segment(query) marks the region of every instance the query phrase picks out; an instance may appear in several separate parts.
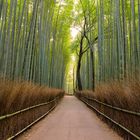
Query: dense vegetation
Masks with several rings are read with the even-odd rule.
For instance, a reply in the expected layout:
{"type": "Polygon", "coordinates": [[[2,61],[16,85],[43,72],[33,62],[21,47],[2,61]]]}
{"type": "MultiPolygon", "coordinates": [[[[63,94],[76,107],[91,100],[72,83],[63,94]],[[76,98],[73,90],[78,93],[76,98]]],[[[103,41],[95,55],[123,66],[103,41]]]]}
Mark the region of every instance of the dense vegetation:
{"type": "MultiPolygon", "coordinates": [[[[135,111],[140,112],[140,104],[139,100],[140,96],[140,18],[140,0],[0,0],[0,75],[1,79],[0,88],[0,103],[4,107],[8,107],[0,112],[2,115],[12,111],[14,112],[13,105],[15,105],[21,101],[20,107],[15,109],[15,111],[26,107],[32,105],[50,100],[50,93],[53,98],[64,93],[64,91],[55,88],[63,89],[66,87],[70,88],[72,87],[79,97],[86,96],[100,100],[111,105],[135,111]],[[73,37],[72,35],[75,30],[75,34],[73,37]],[[69,59],[73,57],[73,61],[69,59]],[[36,94],[33,92],[37,90],[36,94]],[[25,101],[29,103],[24,104],[25,101]]],[[[126,116],[122,114],[117,114],[115,119],[121,118],[125,125],[140,136],[139,132],[140,128],[136,128],[136,123],[138,119],[130,116],[126,116]],[[130,122],[124,122],[130,118],[130,122]]],[[[102,108],[103,112],[112,114],[112,111],[108,111],[106,108],[102,108]]]]}
{"type": "Polygon", "coordinates": [[[70,16],[72,7],[70,1],[68,6],[63,6],[62,2],[57,2],[50,0],[45,1],[41,0],[12,0],[14,1],[8,0],[1,0],[0,3],[1,8],[0,15],[1,16],[0,23],[0,73],[3,78],[22,80],[31,81],[36,83],[48,85],[48,86],[61,88],[63,87],[64,77],[68,56],[68,52],[69,38],[69,27],[71,23],[69,19],[66,19],[66,16],[70,16]]]}
{"type": "Polygon", "coordinates": [[[12,81],[7,80],[3,81],[0,81],[0,116],[6,116],[4,115],[10,114],[14,114],[14,113],[25,109],[29,109],[28,111],[24,111],[18,114],[8,118],[8,117],[3,119],[0,117],[0,140],[4,140],[14,135],[21,130],[46,113],[47,112],[58,103],[59,100],[63,97],[64,93],[64,91],[59,89],[49,88],[45,86],[36,85],[32,83],[21,81],[23,82],[12,81]],[[47,103],[50,102],[49,104],[44,105],[40,106],[30,109],[28,108],[38,105],[47,103]]]}
{"type": "MultiPolygon", "coordinates": [[[[139,0],[105,0],[107,1],[101,0],[97,0],[93,1],[87,0],[79,1],[79,3],[77,6],[77,13],[79,13],[77,16],[77,21],[75,21],[76,26],[80,28],[80,32],[77,39],[73,44],[77,50],[80,67],[81,73],[77,71],[77,88],[81,90],[82,89],[95,89],[95,85],[96,85],[110,81],[119,81],[133,79],[139,79],[139,69],[140,65],[139,61],[140,55],[140,7],[139,0]]],[[[79,66],[76,67],[79,69],[79,66]]]]}
{"type": "MultiPolygon", "coordinates": [[[[64,86],[65,73],[67,65],[69,58],[69,51],[68,47],[70,43],[70,27],[72,20],[66,16],[70,16],[72,12],[72,1],[69,0],[67,5],[60,1],[57,2],[50,0],[45,1],[41,0],[0,0],[0,61],[0,75],[1,79],[0,80],[6,83],[7,79],[11,81],[22,83],[24,81],[40,85],[62,89],[64,86]]],[[[0,99],[3,100],[1,95],[5,92],[10,92],[9,95],[12,94],[10,91],[5,91],[4,86],[0,95],[0,99]]]]}
{"type": "MultiPolygon", "coordinates": [[[[70,33],[69,35],[71,20],[66,18],[66,14],[68,17],[71,13],[72,8],[72,4],[69,0],[69,6],[62,5],[62,2],[58,2],[50,0],[0,0],[0,78],[0,115],[5,115],[25,108],[52,100],[57,96],[62,97],[65,91],[56,89],[57,88],[62,89],[64,86],[64,82],[66,66],[69,59],[68,53],[69,51],[68,47],[70,42],[70,33]]],[[[33,110],[0,122],[0,139],[5,139],[10,136],[16,133],[20,130],[45,113],[55,104],[53,102],[48,106],[43,106],[33,110]],[[13,121],[16,125],[10,125],[13,121]]]]}
{"type": "MultiPolygon", "coordinates": [[[[76,83],[75,88],[81,91],[76,91],[77,96],[82,99],[84,96],[99,100],[112,106],[118,107],[132,111],[140,112],[140,100],[139,102],[140,94],[140,73],[140,32],[140,0],[98,0],[94,1],[90,0],[83,0],[79,1],[81,17],[79,19],[81,28],[80,33],[77,39],[74,44],[74,46],[77,46],[77,57],[78,61],[76,73],[76,83]],[[93,91],[87,91],[87,89],[91,90],[93,91]]],[[[139,117],[137,117],[116,111],[90,101],[91,100],[86,101],[91,104],[114,120],[115,120],[127,128],[134,133],[140,136],[139,117]]],[[[122,135],[126,139],[134,139],[134,137],[130,137],[128,134],[124,133],[114,126],[109,121],[105,120],[109,125],[122,135]]],[[[105,119],[101,117],[102,121],[105,119]]]]}
{"type": "MultiPolygon", "coordinates": [[[[140,68],[140,6],[140,0],[79,0],[79,1],[76,7],[77,13],[75,23],[76,28],[79,29],[79,33],[77,36],[77,38],[73,44],[72,48],[75,52],[77,59],[77,67],[75,71],[76,82],[75,83],[75,89],[76,93],[79,98],[84,99],[84,96],[104,102],[112,106],[123,108],[132,111],[140,112],[140,100],[139,102],[140,94],[140,74],[139,76],[140,68]]],[[[127,128],[134,133],[140,136],[139,117],[137,117],[119,112],[99,105],[89,100],[86,101],[91,104],[114,120],[115,120],[127,128]]],[[[128,134],[120,132],[120,130],[111,124],[106,120],[105,120],[109,125],[122,135],[126,139],[134,139],[134,137],[130,138],[128,134]]],[[[104,120],[103,118],[100,119],[104,120]]]]}

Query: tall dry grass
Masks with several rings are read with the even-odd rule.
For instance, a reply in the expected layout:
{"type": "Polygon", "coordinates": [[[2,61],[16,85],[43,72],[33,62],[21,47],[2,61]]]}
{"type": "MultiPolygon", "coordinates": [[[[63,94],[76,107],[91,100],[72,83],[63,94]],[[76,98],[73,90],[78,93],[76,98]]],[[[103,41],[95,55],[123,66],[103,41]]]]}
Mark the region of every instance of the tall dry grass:
{"type": "MultiPolygon", "coordinates": [[[[91,91],[85,91],[77,92],[77,96],[81,98],[84,96],[85,96],[96,99],[100,101],[111,105],[114,106],[125,109],[137,112],[140,112],[140,81],[136,80],[131,80],[133,81],[117,82],[110,82],[106,84],[102,84],[96,87],[96,89],[94,93],[91,91]]],[[[92,101],[88,100],[85,100],[88,102],[98,109],[99,110],[114,120],[127,128],[131,131],[139,136],[140,136],[140,117],[124,113],[124,112],[117,111],[96,103],[92,101]]],[[[121,135],[127,140],[135,140],[135,139],[126,133],[125,133],[117,127],[102,117],[100,115],[99,117],[108,124],[121,135]]]]}
{"type": "MultiPolygon", "coordinates": [[[[43,86],[36,85],[32,83],[28,82],[21,82],[6,80],[5,81],[1,80],[0,81],[0,116],[15,112],[28,107],[53,100],[54,98],[59,97],[59,99],[64,96],[64,91],[59,89],[54,89],[43,86]]],[[[16,133],[44,114],[52,107],[53,107],[55,103],[54,102],[48,105],[39,107],[12,117],[11,118],[0,121],[0,139],[4,140],[8,138],[10,136],[16,133]]]]}

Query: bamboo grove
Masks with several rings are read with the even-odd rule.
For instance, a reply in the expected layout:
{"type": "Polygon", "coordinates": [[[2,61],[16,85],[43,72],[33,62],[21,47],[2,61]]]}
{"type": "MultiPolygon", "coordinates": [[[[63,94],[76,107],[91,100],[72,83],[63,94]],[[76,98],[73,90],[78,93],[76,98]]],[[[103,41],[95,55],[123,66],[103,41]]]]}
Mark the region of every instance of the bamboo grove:
{"type": "MultiPolygon", "coordinates": [[[[76,41],[72,44],[75,46],[77,53],[77,58],[80,65],[80,69],[78,73],[76,71],[76,76],[77,78],[76,83],[76,87],[81,90],[82,89],[95,89],[95,85],[97,85],[101,83],[105,83],[111,81],[120,81],[132,79],[139,79],[140,75],[139,76],[140,68],[140,0],[80,0],[76,10],[80,13],[79,19],[75,22],[76,26],[80,27],[80,32],[76,41]]],[[[79,69],[78,65],[76,69],[79,69]]]]}
{"type": "Polygon", "coordinates": [[[50,87],[56,87],[60,88],[64,87],[64,81],[68,70],[67,66],[70,62],[70,53],[74,53],[76,55],[77,61],[75,65],[75,73],[73,74],[76,79],[76,88],[80,90],[85,89],[95,89],[95,86],[101,83],[111,81],[121,81],[131,79],[139,79],[140,57],[140,0],[61,0],[49,0],[45,1],[41,0],[0,0],[0,75],[5,79],[32,81],[36,83],[48,85],[50,87]],[[77,36],[74,40],[71,40],[70,29],[75,27],[79,32],[77,36]],[[72,52],[69,51],[71,47],[72,52]]]}
{"type": "MultiPolygon", "coordinates": [[[[58,97],[62,98],[65,93],[64,89],[73,92],[79,98],[87,97],[112,106],[130,111],[131,112],[140,112],[140,0],[0,0],[0,114],[5,115],[11,113],[39,104],[50,101],[58,97]]],[[[23,114],[24,120],[21,115],[17,120],[17,118],[13,118],[8,121],[2,121],[0,125],[0,130],[3,130],[0,134],[0,139],[5,139],[21,130],[21,126],[23,126],[34,120],[33,118],[42,115],[46,112],[46,108],[50,109],[51,105],[35,112],[27,112],[27,114],[23,114]],[[16,125],[11,125],[14,121],[16,125]],[[10,134],[7,136],[7,131],[10,134]]],[[[88,100],[89,104],[95,105],[97,109],[122,125],[140,137],[140,118],[135,116],[123,114],[123,112],[118,112],[96,104],[88,100]]],[[[126,134],[107,121],[105,120],[111,127],[124,137],[131,140],[126,134]]],[[[103,121],[104,119],[100,116],[103,121]]]]}
{"type": "Polygon", "coordinates": [[[140,116],[130,115],[114,109],[110,109],[107,107],[114,107],[128,110],[128,111],[140,112],[140,0],[80,0],[76,8],[79,14],[75,21],[75,25],[80,29],[77,38],[72,46],[72,50],[74,50],[77,57],[77,62],[75,71],[75,79],[76,83],[74,86],[75,90],[75,95],[80,99],[88,104],[97,114],[100,119],[106,123],[120,135],[123,139],[128,140],[136,140],[140,139],[140,116]],[[110,119],[117,122],[124,128],[128,130],[127,133],[111,122],[110,119]],[[106,104],[108,106],[103,106],[106,104]]]}
{"type": "Polygon", "coordinates": [[[0,73],[1,77],[5,79],[30,81],[52,87],[62,88],[64,84],[64,78],[67,62],[69,58],[68,55],[69,50],[67,46],[69,45],[69,27],[71,23],[70,18],[66,20],[66,14],[68,17],[71,13],[72,7],[71,1],[68,1],[68,6],[65,6],[62,1],[48,0],[0,0],[0,61],[0,73]]]}

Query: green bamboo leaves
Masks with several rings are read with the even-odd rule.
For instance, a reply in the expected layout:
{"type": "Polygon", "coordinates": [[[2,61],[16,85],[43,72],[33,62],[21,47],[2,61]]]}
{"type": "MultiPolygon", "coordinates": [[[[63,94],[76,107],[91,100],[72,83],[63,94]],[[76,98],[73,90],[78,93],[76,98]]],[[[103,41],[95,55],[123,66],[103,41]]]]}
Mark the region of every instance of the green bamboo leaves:
{"type": "Polygon", "coordinates": [[[65,5],[60,1],[59,3],[55,1],[49,0],[46,1],[42,0],[0,0],[0,61],[0,75],[4,78],[30,81],[41,84],[47,85],[52,87],[62,88],[64,84],[64,80],[66,67],[68,59],[65,59],[68,52],[67,48],[69,44],[69,36],[71,20],[68,20],[67,23],[63,22],[66,18],[65,13],[70,17],[72,9],[72,0],[67,0],[65,5]],[[61,62],[60,64],[57,62],[61,62]]]}
{"type": "Polygon", "coordinates": [[[62,88],[64,84],[65,75],[70,56],[70,51],[69,47],[71,42],[70,33],[71,24],[79,27],[80,29],[76,45],[80,47],[76,50],[79,52],[79,67],[77,63],[77,87],[79,83],[80,89],[85,88],[94,90],[96,84],[97,84],[111,80],[122,80],[131,77],[139,77],[140,59],[140,0],[86,0],[79,0],[78,2],[74,2],[74,0],[66,0],[64,1],[60,0],[56,1],[48,0],[0,0],[0,74],[4,79],[6,78],[31,81],[36,83],[48,85],[48,86],[62,88]]]}
{"type": "MultiPolygon", "coordinates": [[[[81,73],[82,85],[84,89],[90,89],[97,84],[104,82],[113,81],[119,81],[134,78],[139,79],[140,75],[139,76],[140,60],[140,0],[109,0],[83,1],[78,0],[80,5],[80,1],[82,5],[80,10],[84,12],[82,17],[79,11],[79,14],[82,20],[81,25],[84,23],[84,15],[88,19],[86,23],[86,27],[92,27],[88,30],[87,37],[88,41],[83,43],[83,49],[87,44],[90,44],[90,48],[83,57],[82,60],[81,73]],[[91,4],[96,12],[90,9],[91,4]],[[92,41],[97,37],[97,41],[92,41]],[[94,86],[92,85],[92,87],[90,83],[94,83],[94,86]],[[94,73],[94,78],[92,74],[92,73],[94,73]],[[90,13],[87,12],[90,11],[90,13]]],[[[84,31],[84,28],[81,30],[84,31]]]]}

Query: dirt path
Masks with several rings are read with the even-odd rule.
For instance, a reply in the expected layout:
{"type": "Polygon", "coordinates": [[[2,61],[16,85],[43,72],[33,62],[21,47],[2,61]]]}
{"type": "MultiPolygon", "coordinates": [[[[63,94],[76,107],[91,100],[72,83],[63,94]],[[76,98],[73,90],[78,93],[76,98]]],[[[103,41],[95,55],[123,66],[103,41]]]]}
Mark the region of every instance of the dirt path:
{"type": "Polygon", "coordinates": [[[123,140],[117,134],[110,129],[109,130],[108,126],[99,120],[94,112],[89,109],[86,105],[74,97],[69,96],[65,96],[61,103],[58,106],[55,110],[44,119],[34,126],[27,132],[22,136],[18,139],[21,140],[123,140]]]}

